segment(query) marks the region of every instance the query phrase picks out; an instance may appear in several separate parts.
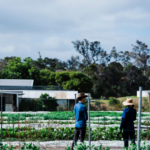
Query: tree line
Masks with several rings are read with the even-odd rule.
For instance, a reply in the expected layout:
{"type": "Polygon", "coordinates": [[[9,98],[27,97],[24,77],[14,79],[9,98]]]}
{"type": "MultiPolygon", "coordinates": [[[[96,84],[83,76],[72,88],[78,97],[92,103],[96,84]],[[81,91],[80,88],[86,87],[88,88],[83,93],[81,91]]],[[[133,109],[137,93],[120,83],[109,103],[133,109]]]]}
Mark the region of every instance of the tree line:
{"type": "Polygon", "coordinates": [[[63,89],[77,90],[80,92],[90,92],[92,95],[92,97],[98,98],[102,96],[108,97],[111,96],[116,97],[123,96],[136,95],[136,92],[141,85],[145,90],[150,88],[150,84],[149,78],[150,74],[150,69],[149,65],[150,61],[150,50],[146,44],[142,42],[137,40],[135,45],[132,45],[132,51],[117,51],[114,46],[109,53],[103,49],[102,49],[99,41],[91,42],[85,39],[82,41],[73,41],[72,43],[75,49],[79,54],[79,56],[71,56],[70,60],[62,61],[56,58],[52,58],[44,57],[46,58],[39,57],[36,61],[29,57],[25,58],[22,62],[20,57],[6,57],[0,61],[0,79],[34,79],[34,85],[45,85],[43,86],[52,85],[56,85],[63,89]]]}

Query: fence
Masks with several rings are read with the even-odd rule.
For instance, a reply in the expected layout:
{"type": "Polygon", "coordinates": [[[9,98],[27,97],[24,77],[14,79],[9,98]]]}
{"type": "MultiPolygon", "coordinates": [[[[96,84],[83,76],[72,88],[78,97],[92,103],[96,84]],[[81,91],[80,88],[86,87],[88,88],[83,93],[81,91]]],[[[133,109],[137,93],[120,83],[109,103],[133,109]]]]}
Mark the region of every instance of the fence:
{"type": "MultiPolygon", "coordinates": [[[[61,100],[49,98],[41,98],[37,99],[23,98],[19,97],[19,109],[22,112],[5,112],[6,106],[4,108],[4,101],[7,102],[7,110],[12,109],[16,111],[18,108],[16,108],[15,101],[13,107],[10,106],[9,101],[17,98],[14,96],[10,96],[11,94],[1,92],[2,102],[3,109],[1,122],[2,124],[1,128],[2,134],[2,138],[1,138],[4,143],[13,144],[17,146],[26,142],[31,142],[38,143],[42,148],[57,149],[65,149],[67,145],[71,146],[73,140],[74,134],[75,119],[73,110],[75,103],[78,103],[75,96],[77,95],[73,94],[74,99],[61,100]],[[63,104],[62,108],[59,104],[63,104]],[[5,98],[3,97],[5,93],[5,98]],[[63,103],[65,100],[65,105],[63,103]]],[[[122,148],[124,144],[122,136],[118,135],[121,119],[123,107],[119,109],[121,111],[112,111],[113,107],[112,106],[109,112],[107,107],[102,105],[104,102],[97,99],[91,99],[88,97],[85,103],[87,107],[89,121],[87,121],[87,127],[86,131],[85,140],[87,145],[93,145],[98,146],[101,144],[105,147],[109,146],[110,148],[115,149],[122,148]]],[[[149,129],[150,123],[149,113],[141,112],[141,139],[145,141],[150,145],[149,138],[150,133],[149,129]]],[[[136,141],[137,139],[137,132],[139,128],[138,125],[138,120],[135,123],[135,129],[136,141]]],[[[116,107],[114,104],[114,110],[116,107]]]]}

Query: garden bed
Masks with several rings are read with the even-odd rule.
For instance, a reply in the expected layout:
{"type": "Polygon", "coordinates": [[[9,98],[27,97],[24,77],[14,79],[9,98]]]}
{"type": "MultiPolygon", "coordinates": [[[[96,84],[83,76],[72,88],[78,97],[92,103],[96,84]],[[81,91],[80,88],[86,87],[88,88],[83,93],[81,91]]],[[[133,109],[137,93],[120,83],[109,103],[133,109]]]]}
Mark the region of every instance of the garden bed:
{"type": "MultiPolygon", "coordinates": [[[[38,130],[35,128],[23,127],[19,128],[15,127],[17,128],[9,128],[3,129],[3,141],[44,141],[63,140],[72,140],[74,136],[74,132],[75,128],[73,127],[67,127],[55,128],[51,127],[43,128],[38,130]]],[[[107,140],[116,140],[118,139],[117,135],[119,131],[119,128],[117,127],[98,127],[94,129],[91,129],[91,139],[92,141],[107,140]]],[[[141,134],[141,138],[144,140],[150,140],[149,134],[150,136],[150,130],[142,130],[141,134]]],[[[88,140],[88,126],[86,130],[87,130],[85,140],[88,140]]],[[[136,135],[137,137],[137,133],[136,131],[136,135]]]]}

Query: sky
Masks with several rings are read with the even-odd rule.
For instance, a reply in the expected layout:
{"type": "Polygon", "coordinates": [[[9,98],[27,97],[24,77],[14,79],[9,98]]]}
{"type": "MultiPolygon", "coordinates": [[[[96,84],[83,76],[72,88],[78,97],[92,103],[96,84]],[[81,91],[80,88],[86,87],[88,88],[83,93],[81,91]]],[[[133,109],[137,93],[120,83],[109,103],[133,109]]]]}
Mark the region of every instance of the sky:
{"type": "Polygon", "coordinates": [[[91,42],[96,41],[100,41],[102,48],[109,53],[112,49],[112,47],[116,47],[117,51],[131,51],[132,49],[131,44],[136,45],[136,40],[141,41],[150,46],[150,10],[149,8],[150,4],[150,0],[79,0],[0,0],[0,58],[15,56],[23,58],[28,57],[35,59],[39,57],[38,51],[40,51],[42,58],[48,57],[51,58],[57,58],[64,61],[68,60],[72,56],[80,55],[74,48],[72,41],[87,39],[91,42]]]}

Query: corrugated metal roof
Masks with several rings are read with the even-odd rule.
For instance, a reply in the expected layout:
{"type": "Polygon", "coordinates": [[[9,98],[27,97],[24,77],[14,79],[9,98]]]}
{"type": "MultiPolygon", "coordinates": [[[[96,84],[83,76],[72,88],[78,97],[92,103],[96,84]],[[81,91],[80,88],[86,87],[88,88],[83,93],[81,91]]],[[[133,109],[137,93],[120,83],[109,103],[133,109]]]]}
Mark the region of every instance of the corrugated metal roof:
{"type": "Polygon", "coordinates": [[[33,84],[34,80],[28,79],[30,80],[26,79],[0,79],[0,86],[33,86],[33,84]]]}
{"type": "Polygon", "coordinates": [[[0,93],[5,94],[14,94],[23,95],[23,91],[3,91],[5,90],[1,91],[0,89],[0,93]]]}

